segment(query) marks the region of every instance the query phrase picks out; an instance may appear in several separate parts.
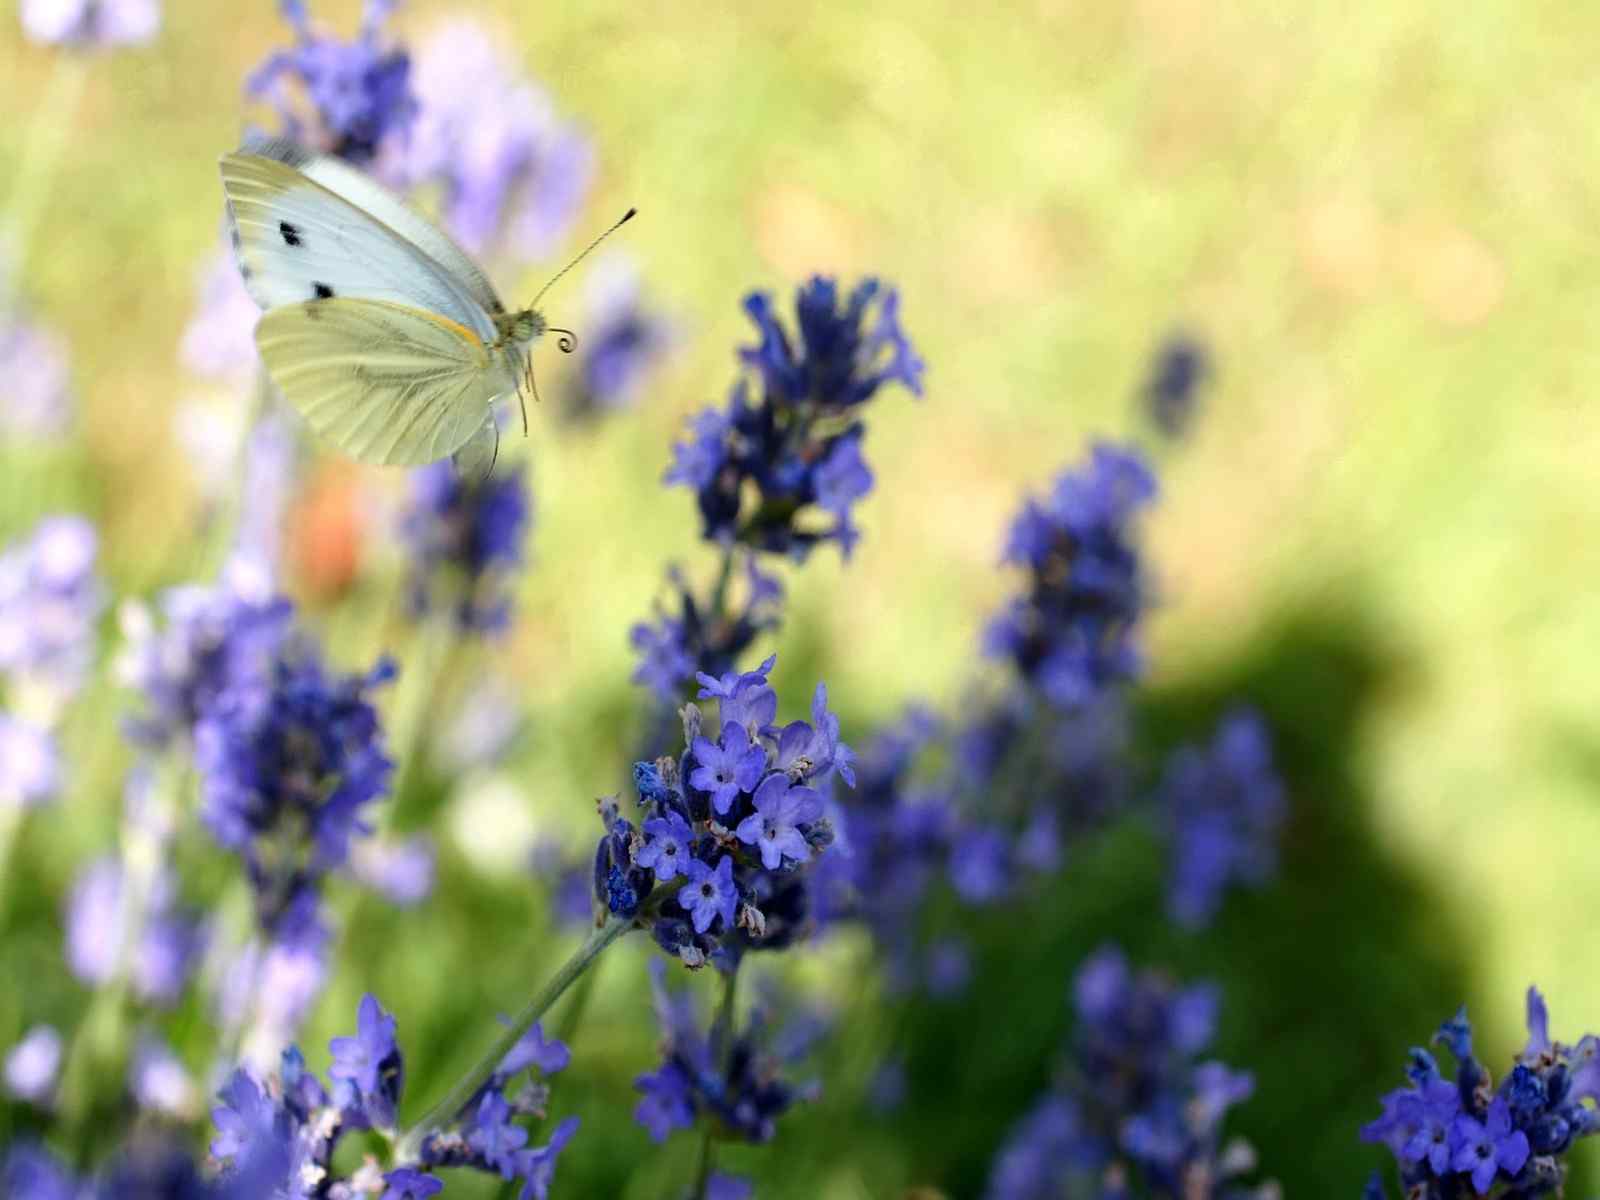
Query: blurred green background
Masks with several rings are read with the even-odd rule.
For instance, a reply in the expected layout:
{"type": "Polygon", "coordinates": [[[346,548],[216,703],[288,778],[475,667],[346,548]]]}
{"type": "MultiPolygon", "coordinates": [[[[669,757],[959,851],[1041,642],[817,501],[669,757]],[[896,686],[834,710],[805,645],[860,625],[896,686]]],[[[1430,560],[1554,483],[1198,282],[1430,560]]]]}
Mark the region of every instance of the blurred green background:
{"type": "MultiPolygon", "coordinates": [[[[1136,3],[786,5],[414,3],[398,23],[408,41],[455,12],[489,21],[596,143],[600,177],[582,229],[639,204],[624,239],[656,302],[679,322],[678,348],[635,412],[577,431],[536,410],[531,448],[538,513],[515,636],[491,664],[530,712],[529,732],[495,778],[415,781],[399,823],[436,825],[444,851],[439,893],[413,913],[361,904],[309,1037],[312,1063],[367,989],[395,1010],[411,1060],[410,1102],[425,1103],[568,946],[518,862],[484,859],[482,843],[593,836],[593,796],[621,789],[639,716],[625,632],[651,608],[668,558],[708,571],[689,495],[657,485],[683,417],[724,396],[746,328],[737,300],[752,286],[786,291],[812,271],[880,275],[901,287],[907,326],[930,366],[925,401],[890,396],[872,416],[867,449],[879,486],[861,512],[866,539],[847,568],[825,553],[798,574],[777,653],[791,702],[822,677],[856,739],[915,697],[952,708],[974,676],[980,622],[1012,584],[995,565],[1008,514],[1096,435],[1138,430],[1132,399],[1156,341],[1177,323],[1203,335],[1220,365],[1193,440],[1169,456],[1147,541],[1160,584],[1142,712],[1158,743],[1196,735],[1238,697],[1260,704],[1280,736],[1294,810],[1278,888],[1232,900],[1209,934],[1180,937],[1159,922],[1160,862],[1133,832],[1086,851],[1038,910],[982,922],[977,986],[967,999],[895,1021],[912,1070],[908,1104],[892,1117],[864,1116],[862,1094],[892,1023],[848,938],[799,971],[844,1017],[823,1063],[824,1100],[785,1123],[774,1146],[726,1155],[770,1196],[891,1196],[920,1183],[975,1196],[997,1140],[1047,1076],[1074,964],[1103,939],[1225,986],[1224,1059],[1257,1072],[1260,1092],[1233,1120],[1291,1195],[1351,1194],[1381,1154],[1355,1141],[1414,1044],[1465,999],[1496,1069],[1520,1043],[1524,988],[1544,988],[1564,1039],[1600,1025],[1600,985],[1588,916],[1600,902],[1600,743],[1591,701],[1600,635],[1595,351],[1587,328],[1600,295],[1592,215],[1600,198],[1594,12],[1575,3],[1367,5],[1136,3]]],[[[9,538],[61,506],[96,517],[116,594],[141,595],[178,579],[194,534],[194,491],[170,415],[190,391],[175,352],[219,225],[216,157],[239,139],[243,75],[288,36],[271,4],[174,0],[156,46],[93,61],[23,281],[35,312],[70,337],[84,439],[70,452],[9,464],[0,528],[9,538]]],[[[105,734],[126,698],[102,688],[82,716],[73,796],[30,822],[5,919],[4,974],[31,982],[0,997],[0,1045],[41,1015],[79,1012],[87,1001],[60,964],[56,899],[79,858],[110,843],[125,755],[105,734]]],[[[558,1195],[658,1196],[689,1173],[690,1137],[659,1151],[621,1114],[653,1053],[640,947],[607,960],[554,1105],[589,1121],[558,1173],[558,1195]]],[[[355,667],[387,643],[395,579],[386,530],[368,524],[362,579],[338,610],[299,575],[339,662],[355,667]]],[[[0,179],[10,178],[54,59],[0,21],[0,179]]],[[[329,461],[313,486],[393,489],[329,461]]],[[[321,0],[317,19],[353,30],[358,5],[321,0]]],[[[548,273],[543,266],[501,288],[519,298],[548,273]]]]}

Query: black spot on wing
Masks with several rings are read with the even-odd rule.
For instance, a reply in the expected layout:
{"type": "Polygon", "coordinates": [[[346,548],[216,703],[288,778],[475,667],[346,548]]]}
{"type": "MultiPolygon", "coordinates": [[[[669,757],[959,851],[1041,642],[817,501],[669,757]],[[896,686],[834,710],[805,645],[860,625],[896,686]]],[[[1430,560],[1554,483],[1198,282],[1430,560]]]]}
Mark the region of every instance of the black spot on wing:
{"type": "Polygon", "coordinates": [[[299,247],[302,243],[300,232],[296,226],[286,221],[279,221],[279,231],[285,244],[292,247],[299,247]]]}
{"type": "Polygon", "coordinates": [[[326,299],[333,298],[335,294],[333,289],[330,285],[320,282],[313,282],[312,286],[313,290],[313,295],[315,299],[326,299]]]}

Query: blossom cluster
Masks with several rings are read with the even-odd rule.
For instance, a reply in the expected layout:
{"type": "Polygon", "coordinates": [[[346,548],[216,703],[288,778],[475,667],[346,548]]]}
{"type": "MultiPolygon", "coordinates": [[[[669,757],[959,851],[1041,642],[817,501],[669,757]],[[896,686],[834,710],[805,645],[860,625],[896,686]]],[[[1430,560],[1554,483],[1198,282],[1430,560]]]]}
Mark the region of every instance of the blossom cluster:
{"type": "Polygon", "coordinates": [[[61,516],[43,519],[26,539],[0,552],[0,734],[0,807],[19,809],[34,807],[54,798],[62,784],[63,770],[55,733],[69,703],[79,694],[94,663],[96,625],[105,599],[96,568],[98,541],[94,528],[82,518],[61,516]]]}
{"type": "Polygon", "coordinates": [[[712,729],[694,704],[684,706],[685,747],[679,755],[635,764],[634,779],[640,812],[637,826],[612,801],[601,804],[606,830],[596,849],[592,884],[598,906],[616,917],[646,921],[658,945],[693,968],[712,960],[731,968],[745,949],[785,947],[805,931],[811,910],[807,871],[834,841],[825,788],[835,776],[854,786],[853,751],[839,739],[839,719],[827,709],[826,687],[817,685],[810,720],[777,724],[777,694],[767,681],[776,659],[769,658],[753,671],[700,677],[700,698],[717,701],[719,728],[712,729]]]}
{"type": "Polygon", "coordinates": [[[660,1144],[674,1131],[693,1128],[699,1121],[707,1121],[726,1137],[758,1144],[772,1140],[778,1119],[799,1100],[815,1098],[816,1086],[783,1079],[781,1069],[805,1056],[814,1040],[815,1026],[802,1022],[798,1035],[771,1030],[765,1010],[758,1006],[742,1028],[735,1029],[731,1014],[719,1014],[704,1031],[705,1022],[688,992],[674,993],[665,986],[663,963],[651,963],[652,990],[662,1038],[660,1066],[637,1077],[633,1086],[642,1096],[634,1111],[635,1120],[660,1144]]]}
{"type": "Polygon", "coordinates": [[[398,0],[367,0],[358,36],[347,42],[322,32],[312,25],[305,0],[280,0],[280,10],[296,32],[297,45],[274,53],[249,77],[246,93],[273,106],[281,117],[285,135],[357,164],[370,163],[386,139],[407,129],[416,112],[410,88],[410,55],[384,40],[382,27],[398,0]]]}
{"type": "Polygon", "coordinates": [[[728,672],[758,635],[776,627],[783,594],[781,582],[757,562],[760,554],[782,555],[802,563],[819,543],[835,540],[846,557],[861,535],[851,520],[852,508],[872,490],[873,476],[862,455],[862,407],[887,385],[896,382],[920,397],[925,367],[900,324],[898,292],[874,279],[863,280],[842,299],[837,281],[817,275],[797,291],[795,335],[786,330],[769,295],[752,292],[743,305],[757,327],[758,343],[740,349],[739,360],[754,373],[760,393],[754,396],[749,378],[737,381],[725,409],[707,408],[692,419],[690,437],[675,444],[664,483],[689,487],[696,493],[704,537],[723,549],[722,569],[709,594],[700,594],[675,569],[668,578],[673,596],[652,621],[636,624],[630,635],[640,661],[632,678],[668,703],[676,703],[697,672],[728,672]],[[735,589],[735,549],[744,550],[744,587],[735,589]]]}
{"type": "Polygon", "coordinates": [[[1169,822],[1173,861],[1168,905],[1174,921],[1191,928],[1208,924],[1218,908],[1225,888],[1234,880],[1258,886],[1276,870],[1276,839],[1286,814],[1282,784],[1274,768],[1269,735],[1259,715],[1242,710],[1226,716],[1209,747],[1183,747],[1170,758],[1161,787],[1161,810],[1169,822]]]}
{"type": "Polygon", "coordinates": [[[987,1195],[993,1200],[1061,1200],[1076,1195],[1189,1197],[1206,1196],[1221,1200],[1264,1200],[1276,1194],[1273,1185],[1250,1185],[1240,1178],[1254,1168],[1254,1155],[1243,1142],[1223,1140],[1222,1125],[1229,1109],[1251,1097],[1253,1078],[1215,1061],[1197,1061],[1215,1036],[1220,997],[1213,986],[1179,987],[1155,972],[1135,973],[1119,949],[1105,947],[1083,963],[1073,984],[1077,1027],[1061,1080],[1015,1128],[993,1163],[987,1195]]]}
{"type": "Polygon", "coordinates": [[[134,1146],[96,1179],[78,1182],[50,1153],[26,1143],[13,1148],[0,1164],[0,1180],[17,1200],[65,1200],[82,1195],[112,1200],[256,1200],[264,1196],[352,1200],[364,1195],[389,1200],[423,1200],[444,1190],[441,1170],[468,1169],[520,1182],[519,1200],[547,1200],[560,1153],[577,1131],[578,1118],[568,1118],[549,1128],[545,1144],[531,1147],[532,1131],[545,1121],[550,1095],[547,1079],[568,1067],[571,1052],[558,1040],[546,1039],[537,1023],[513,1045],[487,1080],[449,1122],[423,1140],[414,1156],[382,1165],[369,1153],[343,1172],[334,1157],[343,1139],[372,1129],[392,1141],[404,1088],[405,1066],[395,1019],[369,994],[358,1006],[356,1034],[332,1038],[326,1082],[309,1069],[298,1046],[286,1047],[275,1072],[262,1079],[241,1068],[233,1072],[220,1089],[212,1115],[215,1132],[209,1147],[214,1170],[206,1172],[175,1144],[160,1142],[134,1146]]]}
{"type": "Polygon", "coordinates": [[[462,631],[488,633],[503,631],[510,617],[510,582],[523,563],[523,544],[530,519],[531,499],[521,467],[479,479],[464,478],[447,460],[411,472],[411,496],[401,519],[400,534],[408,546],[408,591],[412,612],[419,616],[444,606],[462,631]]]}
{"type": "Polygon", "coordinates": [[[1114,684],[1136,677],[1140,665],[1133,634],[1147,600],[1140,556],[1131,536],[1133,520],[1157,493],[1154,476],[1136,453],[1103,443],[1095,446],[1085,468],[1063,473],[1045,500],[1029,500],[1011,527],[1002,558],[1028,572],[1026,589],[990,622],[984,639],[987,654],[1011,662],[1018,674],[1060,709],[1085,705],[1114,684]]]}
{"type": "MultiPolygon", "coordinates": [[[[1566,1175],[1565,1157],[1576,1142],[1600,1129],[1600,1037],[1590,1034],[1571,1045],[1551,1040],[1547,1007],[1538,989],[1530,987],[1527,996],[1528,1042],[1498,1085],[1474,1053],[1472,1031],[1464,1008],[1440,1027],[1432,1041],[1443,1044],[1457,1063],[1453,1078],[1443,1072],[1429,1050],[1413,1047],[1406,1071],[1409,1084],[1382,1097],[1383,1113],[1361,1130],[1362,1140],[1387,1146],[1396,1158],[1404,1194],[1414,1200],[1451,1200],[1469,1195],[1527,1198],[1560,1194],[1566,1175]]],[[[1376,1171],[1363,1194],[1370,1200],[1380,1200],[1389,1193],[1376,1171]]]]}
{"type": "Polygon", "coordinates": [[[736,542],[803,560],[820,542],[835,541],[847,557],[860,535],[851,521],[851,508],[870,491],[874,479],[860,451],[864,430],[857,413],[882,387],[896,382],[920,396],[924,366],[900,325],[898,292],[869,277],[841,298],[837,281],[818,275],[798,290],[796,302],[797,337],[791,337],[779,319],[771,296],[760,292],[747,296],[744,307],[757,328],[759,342],[739,350],[740,360],[756,373],[759,396],[743,378],[734,387],[725,409],[707,408],[692,420],[692,437],[677,444],[665,482],[687,486],[696,493],[705,539],[721,544],[736,542]],[[821,528],[801,521],[816,509],[833,519],[821,528]]]}

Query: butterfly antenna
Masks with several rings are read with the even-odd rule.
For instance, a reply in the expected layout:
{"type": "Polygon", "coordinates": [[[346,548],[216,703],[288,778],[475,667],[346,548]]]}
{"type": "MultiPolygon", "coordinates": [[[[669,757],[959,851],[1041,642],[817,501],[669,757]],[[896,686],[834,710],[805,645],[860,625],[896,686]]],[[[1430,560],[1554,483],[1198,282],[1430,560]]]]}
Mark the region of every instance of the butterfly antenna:
{"type": "Polygon", "coordinates": [[[539,301],[549,289],[608,237],[635,216],[638,210],[631,206],[626,213],[610,227],[598,236],[573,259],[544,285],[529,305],[530,309],[536,308],[539,301]]]}

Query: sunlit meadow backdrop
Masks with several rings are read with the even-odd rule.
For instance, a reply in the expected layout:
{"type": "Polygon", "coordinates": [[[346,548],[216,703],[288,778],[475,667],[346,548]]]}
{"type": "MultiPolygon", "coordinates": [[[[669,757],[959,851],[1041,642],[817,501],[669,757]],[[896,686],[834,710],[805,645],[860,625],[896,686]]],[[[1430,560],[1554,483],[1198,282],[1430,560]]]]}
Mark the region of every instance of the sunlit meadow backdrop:
{"type": "MultiPolygon", "coordinates": [[[[826,1009],[829,1027],[803,1076],[821,1082],[764,1147],[719,1149],[718,1165],[756,1179],[759,1197],[893,1196],[919,1184],[979,1196],[1006,1131],[1031,1108],[1073,1023],[1069,982],[1091,951],[1115,940],[1135,963],[1221,986],[1218,1058],[1255,1074],[1256,1090],[1227,1120],[1290,1195],[1352,1195],[1389,1153],[1358,1138],[1415,1045],[1465,1001],[1496,1077],[1520,1044],[1525,988],[1541,987],[1563,1038],[1600,1024],[1591,914],[1600,903],[1600,735],[1593,702],[1600,624],[1592,317],[1600,299],[1593,216],[1600,193],[1592,14],[1578,4],[1339,6],[1257,4],[780,5],[415,3],[382,36],[420,54],[450,17],[474,20],[584,146],[573,211],[514,255],[486,256],[503,296],[517,303],[630,203],[643,215],[546,300],[551,320],[593,337],[606,273],[633,271],[659,350],[619,411],[580,415],[580,363],[543,345],[530,442],[507,428],[501,474],[524,462],[534,511],[506,631],[452,651],[408,622],[403,474],[359,468],[309,443],[282,509],[280,582],[342,673],[395,654],[401,679],[375,693],[395,749],[452,725],[505,744],[490,760],[445,738],[399,771],[400,800],[374,806],[386,833],[426,833],[438,853],[431,894],[403,908],[334,880],[335,965],[298,1040],[318,1070],[369,991],[398,1019],[410,1117],[441,1094],[582,937],[552,899],[559,865],[593,853],[596,796],[634,793],[631,765],[652,733],[628,631],[670,597],[662,568],[676,561],[704,588],[716,567],[689,490],[660,485],[689,416],[724,400],[752,331],[741,298],[768,289],[788,323],[794,289],[813,273],[885,279],[926,368],[922,399],[892,388],[872,402],[864,448],[876,485],[852,514],[863,536],[846,564],[830,544],[788,569],[783,623],[740,658],[745,670],[775,651],[782,719],[800,716],[818,679],[858,750],[914,701],[959,717],[1003,670],[978,654],[985,623],[1021,582],[998,564],[1012,515],[1101,437],[1144,444],[1161,492],[1138,522],[1150,597],[1134,716],[1145,793],[1174,745],[1205,739],[1234,704],[1251,704],[1270,727],[1287,805],[1274,882],[1230,893],[1206,930],[1168,922],[1161,840],[1135,824],[1073,845],[1059,874],[978,915],[942,908],[966,967],[909,1002],[894,996],[869,939],[854,927],[777,961],[791,997],[826,1009]],[[1186,436],[1160,438],[1140,401],[1157,350],[1177,330],[1198,339],[1209,365],[1186,436]]],[[[97,525],[104,596],[93,680],[63,722],[61,794],[25,817],[0,881],[0,1049],[47,1021],[69,1038],[105,1005],[67,969],[64,900],[85,862],[116,847],[133,747],[117,730],[141,702],[113,680],[121,605],[218,570],[234,463],[228,427],[250,408],[251,379],[203,379],[182,347],[221,242],[217,159],[272,108],[246,104],[242,82],[292,35],[273,4],[174,0],[150,45],[82,56],[75,84],[9,13],[0,24],[0,209],[27,161],[48,175],[7,306],[62,338],[74,405],[64,435],[0,432],[0,543],[24,538],[49,513],[79,513],[97,525]]],[[[689,1187],[698,1139],[654,1143],[632,1118],[635,1078],[658,1063],[643,938],[628,939],[545,1026],[572,1047],[550,1111],[584,1122],[560,1162],[553,1195],[662,1196],[689,1187]]],[[[199,993],[157,1024],[205,1090],[214,1039],[199,993]]],[[[48,1129],[48,1106],[6,1101],[0,1142],[48,1129]]],[[[318,29],[352,37],[360,5],[326,0],[312,9],[318,29]]],[[[52,1137],[69,1158],[110,1149],[107,1125],[52,1137]]],[[[497,121],[508,85],[486,75],[462,107],[497,121]]],[[[712,1004],[713,973],[668,972],[712,1004]]],[[[451,1178],[449,1194],[495,1195],[496,1181],[451,1178]]],[[[0,397],[43,352],[30,349],[0,377],[0,397]]],[[[213,895],[238,866],[212,850],[213,895]]]]}

